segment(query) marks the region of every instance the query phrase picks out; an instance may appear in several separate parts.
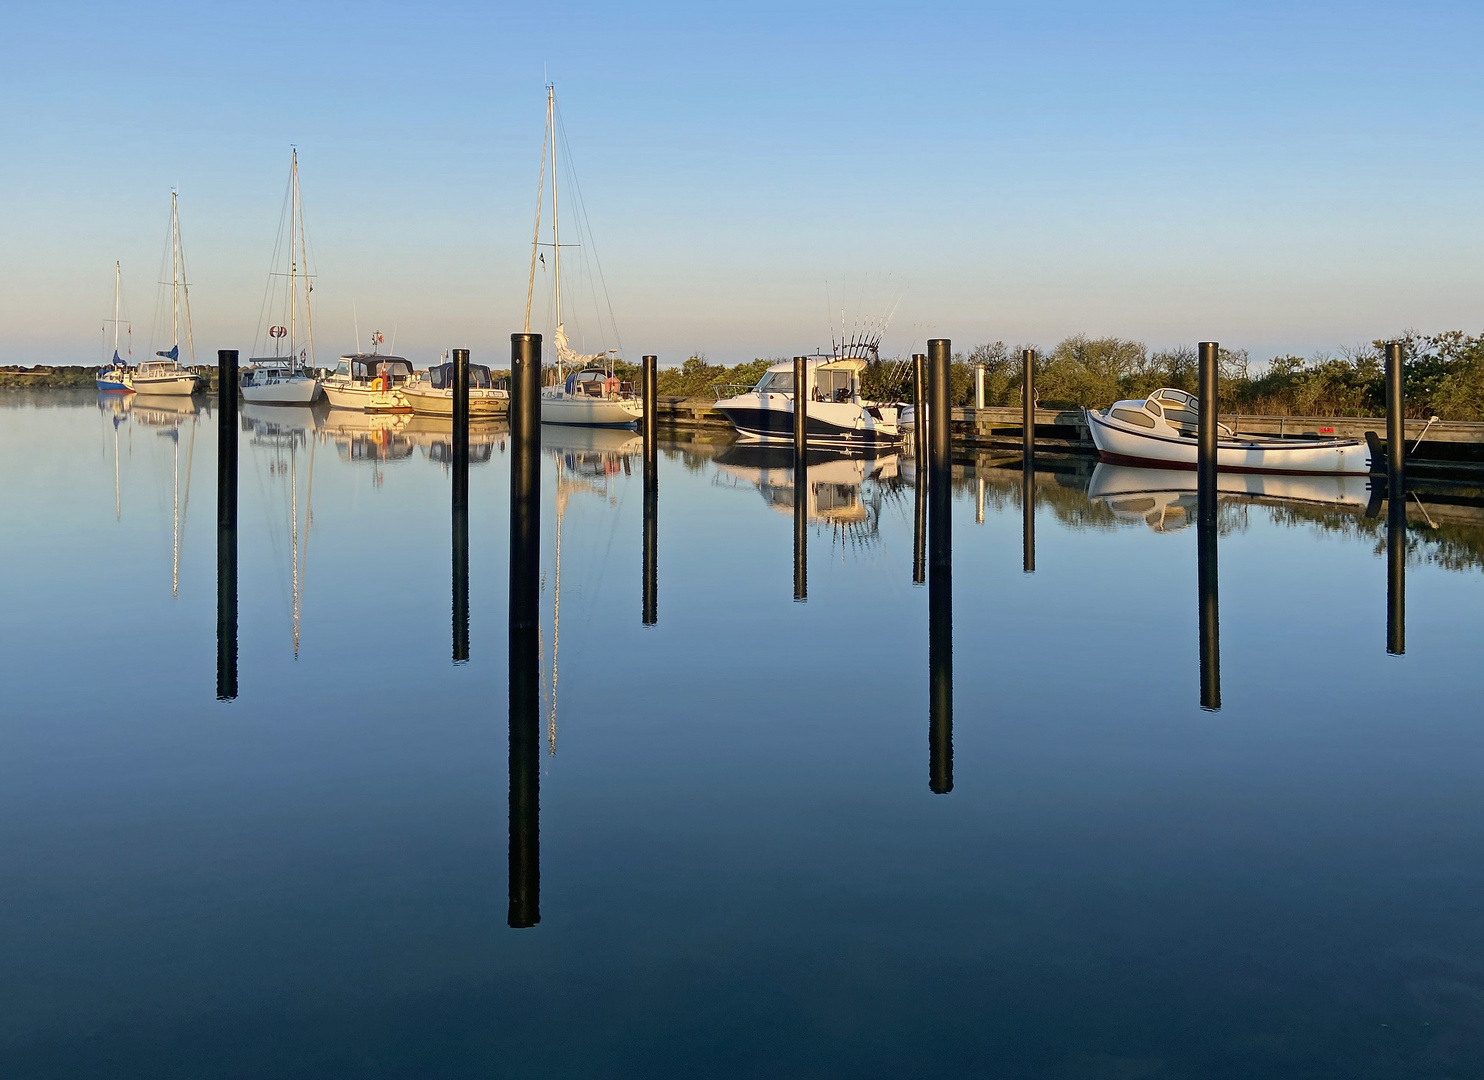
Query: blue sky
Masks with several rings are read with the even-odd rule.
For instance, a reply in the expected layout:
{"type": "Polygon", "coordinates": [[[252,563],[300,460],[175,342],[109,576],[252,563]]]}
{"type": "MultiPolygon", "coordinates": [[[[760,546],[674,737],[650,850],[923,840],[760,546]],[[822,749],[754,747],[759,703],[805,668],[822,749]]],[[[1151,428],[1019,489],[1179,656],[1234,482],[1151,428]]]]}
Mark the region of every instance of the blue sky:
{"type": "Polygon", "coordinates": [[[1049,345],[1068,333],[1120,334],[1160,345],[1214,338],[1254,353],[1311,352],[1401,331],[1484,327],[1481,106],[1484,6],[1455,4],[760,4],[738,5],[60,4],[9,11],[0,81],[9,144],[0,160],[0,362],[93,362],[112,297],[112,261],[120,258],[137,342],[147,346],[172,184],[179,186],[198,352],[252,345],[293,142],[300,150],[305,209],[316,261],[316,342],[322,356],[354,345],[353,311],[419,361],[457,344],[498,362],[521,324],[544,110],[543,74],[553,79],[625,351],[677,362],[694,351],[725,361],[806,351],[828,342],[826,291],[855,315],[879,315],[902,295],[885,349],[906,351],[931,336],[1049,345]]]}

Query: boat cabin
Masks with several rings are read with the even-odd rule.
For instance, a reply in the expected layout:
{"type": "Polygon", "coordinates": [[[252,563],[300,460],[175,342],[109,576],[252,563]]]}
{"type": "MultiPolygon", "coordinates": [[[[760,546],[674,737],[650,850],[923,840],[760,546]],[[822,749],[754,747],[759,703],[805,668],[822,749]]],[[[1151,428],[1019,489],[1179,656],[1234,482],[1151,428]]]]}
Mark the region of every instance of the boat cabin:
{"type": "MultiPolygon", "coordinates": [[[[842,403],[857,401],[859,394],[859,372],[865,368],[865,361],[853,358],[840,359],[814,357],[807,359],[806,376],[811,401],[842,403]]],[[[794,390],[794,366],[792,362],[771,366],[753,390],[759,394],[779,394],[792,397],[794,390]]]]}
{"type": "MultiPolygon", "coordinates": [[[[450,362],[428,368],[428,380],[431,387],[439,390],[452,389],[454,385],[454,373],[455,365],[450,362]]],[[[492,385],[490,368],[486,366],[469,363],[469,385],[471,389],[489,389],[492,385]]]]}
{"type": "Polygon", "coordinates": [[[602,369],[584,369],[568,375],[563,386],[565,393],[575,396],[601,398],[611,396],[631,396],[633,392],[632,383],[622,381],[602,369]]]}
{"type": "MultiPolygon", "coordinates": [[[[1194,438],[1199,432],[1199,400],[1197,396],[1183,390],[1167,387],[1158,390],[1148,398],[1117,401],[1109,409],[1107,415],[1111,418],[1143,429],[1167,434],[1171,433],[1194,438]]],[[[1218,432],[1226,437],[1234,434],[1228,426],[1218,424],[1218,432]]]]}
{"type": "Polygon", "coordinates": [[[370,382],[377,378],[387,379],[392,387],[399,386],[411,378],[413,370],[410,362],[402,357],[371,354],[355,354],[341,357],[334,372],[336,376],[347,377],[353,382],[370,382]]]}

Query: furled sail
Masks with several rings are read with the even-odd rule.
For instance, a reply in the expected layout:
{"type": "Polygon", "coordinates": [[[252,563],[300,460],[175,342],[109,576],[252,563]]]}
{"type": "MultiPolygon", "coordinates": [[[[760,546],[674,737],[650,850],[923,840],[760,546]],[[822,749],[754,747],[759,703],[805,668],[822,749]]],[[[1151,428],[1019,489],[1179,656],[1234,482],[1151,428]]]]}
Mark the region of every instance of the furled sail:
{"type": "Polygon", "coordinates": [[[554,334],[559,359],[563,365],[579,367],[606,360],[606,353],[588,354],[580,354],[570,348],[563,324],[559,323],[554,334]]]}

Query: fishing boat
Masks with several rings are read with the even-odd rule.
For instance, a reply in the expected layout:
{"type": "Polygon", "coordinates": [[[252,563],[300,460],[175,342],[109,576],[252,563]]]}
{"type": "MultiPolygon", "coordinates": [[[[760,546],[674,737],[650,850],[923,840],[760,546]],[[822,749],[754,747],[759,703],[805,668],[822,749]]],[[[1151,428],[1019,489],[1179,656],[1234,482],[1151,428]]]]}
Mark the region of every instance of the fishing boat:
{"type": "MultiPolygon", "coordinates": [[[[453,393],[454,363],[446,362],[419,373],[401,386],[401,393],[415,414],[452,417],[454,410],[453,393]]],[[[474,418],[487,418],[507,415],[509,407],[509,390],[494,385],[489,367],[483,365],[469,364],[469,417],[474,418]]]]}
{"type": "MultiPolygon", "coordinates": [[[[240,377],[240,389],[244,401],[264,405],[310,405],[320,396],[320,383],[308,371],[314,367],[314,353],[310,294],[312,290],[312,276],[309,271],[297,161],[297,148],[292,150],[290,177],[282,216],[287,232],[287,272],[276,269],[270,272],[265,311],[283,305],[274,313],[282,316],[282,321],[268,327],[268,338],[273,342],[273,356],[252,356],[240,377]]],[[[284,238],[282,227],[274,251],[282,250],[284,238]]]]}
{"type": "Polygon", "coordinates": [[[411,408],[400,394],[400,388],[414,375],[411,363],[404,357],[378,354],[375,350],[384,340],[380,331],[372,335],[373,352],[350,354],[341,357],[333,374],[323,380],[321,386],[328,401],[334,408],[382,412],[410,412],[411,408]]]}
{"type": "MultiPolygon", "coordinates": [[[[1197,466],[1199,401],[1195,396],[1179,389],[1162,388],[1148,398],[1117,401],[1104,411],[1084,410],[1091,435],[1102,461],[1171,469],[1193,469],[1197,466]]],[[[1362,475],[1369,473],[1369,450],[1361,440],[1314,437],[1256,437],[1240,435],[1225,425],[1218,425],[1217,466],[1220,471],[1266,473],[1304,473],[1362,475]]]]}
{"type": "MultiPolygon", "coordinates": [[[[806,365],[806,434],[809,445],[842,448],[860,448],[899,443],[903,436],[899,405],[867,401],[860,394],[860,376],[868,361],[861,355],[821,355],[808,358],[806,365]]],[[[793,441],[795,386],[794,365],[792,361],[771,366],[755,386],[740,394],[718,400],[715,407],[730,421],[743,441],[786,444],[793,441]]]]}
{"type": "Polygon", "coordinates": [[[170,287],[172,347],[166,351],[156,351],[154,359],[144,361],[128,377],[128,386],[137,393],[161,396],[190,396],[202,387],[202,379],[189,368],[180,364],[180,327],[182,311],[185,318],[187,348],[194,363],[193,339],[190,316],[188,287],[178,213],[178,192],[171,190],[171,224],[169,244],[169,257],[171,265],[171,281],[161,284],[170,287]]]}
{"type": "MultiPolygon", "coordinates": [[[[546,125],[526,309],[525,330],[530,333],[530,314],[538,263],[545,268],[543,245],[552,248],[553,278],[552,298],[555,324],[553,339],[557,350],[556,383],[541,390],[541,419],[543,423],[604,427],[625,427],[643,418],[643,401],[631,385],[615,377],[614,364],[620,353],[616,348],[589,354],[580,353],[571,347],[563,319],[561,264],[563,246],[560,242],[557,173],[555,162],[557,117],[553,85],[548,85],[546,125]],[[544,245],[540,242],[542,205],[544,199],[548,159],[551,166],[551,243],[544,245]]],[[[600,267],[597,280],[602,280],[600,267]]]]}
{"type": "Polygon", "coordinates": [[[111,321],[113,328],[113,350],[111,363],[96,372],[96,385],[99,392],[112,393],[127,393],[132,391],[129,381],[131,368],[120,356],[119,347],[121,264],[116,261],[114,308],[114,316],[111,321]]]}

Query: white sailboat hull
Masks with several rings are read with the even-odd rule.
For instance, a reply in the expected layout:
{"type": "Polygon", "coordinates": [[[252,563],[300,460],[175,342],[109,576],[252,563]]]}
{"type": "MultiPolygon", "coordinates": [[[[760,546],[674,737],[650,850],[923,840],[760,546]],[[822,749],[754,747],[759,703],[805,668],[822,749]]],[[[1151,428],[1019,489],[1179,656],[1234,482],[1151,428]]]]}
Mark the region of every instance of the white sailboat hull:
{"type": "Polygon", "coordinates": [[[166,375],[155,375],[143,376],[136,374],[129,377],[129,387],[138,394],[158,396],[188,396],[194,393],[198,388],[200,380],[194,374],[182,372],[166,375]]]}
{"type": "Polygon", "coordinates": [[[560,396],[543,396],[541,402],[541,422],[546,423],[588,426],[616,427],[631,424],[643,418],[643,403],[637,400],[568,396],[564,394],[560,396]]]}
{"type": "Polygon", "coordinates": [[[320,387],[318,380],[307,377],[294,377],[261,384],[246,384],[241,387],[241,395],[245,402],[264,405],[310,405],[319,397],[320,387]]]}
{"type": "MultiPolygon", "coordinates": [[[[1224,471],[1270,473],[1305,473],[1363,475],[1369,473],[1369,454],[1365,443],[1354,440],[1252,439],[1236,437],[1218,439],[1217,468],[1224,471]]],[[[1089,409],[1086,414],[1091,436],[1103,460],[1116,463],[1193,470],[1197,466],[1198,444],[1195,438],[1184,435],[1134,431],[1089,409]]]]}

